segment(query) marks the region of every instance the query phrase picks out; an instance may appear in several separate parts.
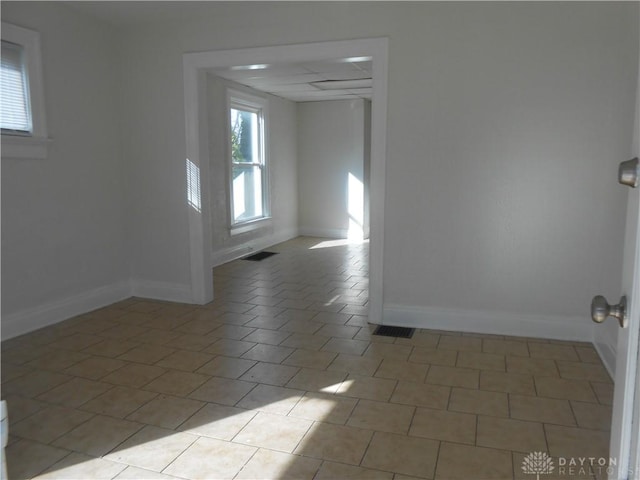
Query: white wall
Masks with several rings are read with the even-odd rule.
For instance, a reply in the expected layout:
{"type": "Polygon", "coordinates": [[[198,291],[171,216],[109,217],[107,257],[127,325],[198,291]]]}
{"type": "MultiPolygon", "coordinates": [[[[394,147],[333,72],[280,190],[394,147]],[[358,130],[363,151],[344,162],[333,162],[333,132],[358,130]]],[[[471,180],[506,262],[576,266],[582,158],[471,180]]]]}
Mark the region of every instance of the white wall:
{"type": "Polygon", "coordinates": [[[128,296],[128,254],[125,243],[124,220],[126,209],[119,127],[119,64],[115,30],[61,5],[7,2],[2,4],[2,20],[41,32],[46,113],[51,141],[48,158],[44,160],[18,160],[2,158],[2,336],[6,338],[128,296]]]}
{"type": "Polygon", "coordinates": [[[337,238],[345,238],[356,235],[359,228],[362,237],[364,225],[364,182],[365,100],[360,99],[340,101],[308,102],[298,104],[298,151],[299,157],[298,176],[299,228],[301,234],[337,238]]]}
{"type": "Polygon", "coordinates": [[[297,182],[296,107],[295,103],[210,75],[207,77],[209,129],[209,153],[211,160],[211,212],[213,228],[212,245],[212,264],[217,265],[246,254],[297,236],[298,195],[297,182]],[[249,232],[231,235],[229,227],[230,219],[228,172],[228,154],[226,132],[228,117],[226,106],[226,93],[228,87],[265,98],[268,102],[266,123],[267,133],[267,157],[271,198],[270,212],[271,220],[267,225],[249,232]]]}
{"type": "Polygon", "coordinates": [[[629,154],[638,58],[637,3],[633,2],[323,3],[208,3],[195,6],[135,4],[135,11],[147,8],[159,21],[127,19],[129,25],[116,33],[57,4],[3,2],[3,19],[43,31],[47,103],[51,135],[57,139],[46,163],[2,163],[3,312],[14,313],[121,280],[128,258],[134,292],[153,292],[166,298],[189,298],[190,274],[185,168],[185,137],[182,58],[184,52],[382,36],[389,37],[389,90],[385,220],[384,299],[388,320],[515,333],[586,337],[592,334],[587,310],[592,296],[599,293],[614,298],[619,294],[625,199],[624,191],[615,187],[615,165],[629,154]],[[120,127],[122,163],[118,164],[118,122],[120,127]],[[162,17],[162,9],[176,8],[179,14],[162,17]],[[121,111],[116,108],[119,79],[121,111]],[[127,180],[123,194],[120,174],[127,180]]]}
{"type": "Polygon", "coordinates": [[[149,203],[159,203],[163,214],[149,219],[138,210],[132,214],[138,250],[170,225],[172,232],[136,257],[134,272],[141,277],[186,281],[188,275],[186,217],[182,192],[168,192],[164,185],[183,185],[185,175],[173,166],[184,150],[182,87],[179,69],[182,52],[380,36],[390,37],[390,49],[384,275],[386,315],[389,320],[441,322],[511,332],[590,338],[589,302],[594,293],[616,296],[620,285],[624,192],[613,187],[615,166],[629,152],[637,60],[637,4],[633,3],[346,3],[257,4],[211,4],[208,16],[201,8],[191,21],[140,26],[124,36],[127,79],[125,87],[128,109],[124,118],[144,118],[128,125],[126,130],[153,141],[136,142],[135,149],[125,143],[125,162],[138,172],[154,172],[153,178],[140,179],[140,187],[149,203]],[[162,93],[162,103],[152,98],[151,92],[162,93]],[[166,263],[164,258],[178,258],[180,262],[166,263]],[[492,317],[503,319],[492,326],[492,317]],[[484,318],[481,326],[473,318],[484,318]]]}

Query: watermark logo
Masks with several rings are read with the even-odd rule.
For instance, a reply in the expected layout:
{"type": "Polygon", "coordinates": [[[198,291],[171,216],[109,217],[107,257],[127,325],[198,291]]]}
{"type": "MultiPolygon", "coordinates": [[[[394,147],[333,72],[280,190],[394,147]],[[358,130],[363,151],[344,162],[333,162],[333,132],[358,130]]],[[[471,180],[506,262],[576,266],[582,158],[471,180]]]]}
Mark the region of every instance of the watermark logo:
{"type": "Polygon", "coordinates": [[[540,480],[540,475],[551,474],[555,467],[554,467],[552,458],[548,456],[546,452],[530,452],[523,460],[521,468],[525,474],[536,474],[536,480],[540,480]]]}

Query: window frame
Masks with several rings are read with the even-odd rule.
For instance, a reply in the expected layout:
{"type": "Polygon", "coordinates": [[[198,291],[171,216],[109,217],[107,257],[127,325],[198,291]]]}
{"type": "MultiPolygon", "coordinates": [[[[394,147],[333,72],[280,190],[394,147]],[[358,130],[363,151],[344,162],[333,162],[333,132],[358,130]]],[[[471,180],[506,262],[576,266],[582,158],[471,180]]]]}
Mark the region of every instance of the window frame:
{"type": "Polygon", "coordinates": [[[3,130],[1,134],[2,142],[2,158],[20,158],[43,159],[47,157],[49,140],[48,135],[45,111],[44,88],[42,69],[41,39],[39,32],[8,23],[2,22],[1,39],[22,46],[24,58],[26,80],[32,125],[29,132],[17,132],[3,130]]]}
{"type": "Polygon", "coordinates": [[[226,152],[226,161],[228,172],[229,229],[232,236],[266,226],[271,222],[269,165],[268,138],[268,99],[238,90],[229,88],[226,95],[227,101],[225,112],[226,138],[227,154],[226,152]],[[262,216],[236,222],[234,216],[233,168],[234,164],[232,155],[231,132],[231,108],[258,113],[259,144],[258,148],[261,157],[259,165],[261,171],[262,201],[262,216]]]}

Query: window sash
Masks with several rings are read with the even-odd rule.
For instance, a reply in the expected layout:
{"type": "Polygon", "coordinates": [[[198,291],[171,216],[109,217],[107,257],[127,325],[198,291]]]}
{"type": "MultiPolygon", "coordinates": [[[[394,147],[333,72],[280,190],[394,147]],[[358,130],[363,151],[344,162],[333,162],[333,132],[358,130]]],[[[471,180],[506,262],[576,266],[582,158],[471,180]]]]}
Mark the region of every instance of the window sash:
{"type": "Polygon", "coordinates": [[[33,127],[29,96],[28,76],[25,59],[25,47],[2,39],[1,78],[1,104],[0,125],[3,131],[8,133],[31,134],[33,127]]]}

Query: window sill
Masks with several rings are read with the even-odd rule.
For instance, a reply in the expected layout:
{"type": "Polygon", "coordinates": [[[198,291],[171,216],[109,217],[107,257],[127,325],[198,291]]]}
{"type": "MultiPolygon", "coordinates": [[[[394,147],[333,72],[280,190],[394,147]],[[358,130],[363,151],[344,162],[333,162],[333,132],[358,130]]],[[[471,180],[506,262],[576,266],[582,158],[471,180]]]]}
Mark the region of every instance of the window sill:
{"type": "Polygon", "coordinates": [[[231,226],[230,231],[230,235],[232,236],[240,234],[245,233],[262,228],[270,226],[272,223],[271,217],[266,217],[242,223],[237,225],[231,226]]]}
{"type": "Polygon", "coordinates": [[[2,145],[1,155],[2,159],[32,159],[43,160],[47,158],[49,146],[51,139],[43,137],[21,136],[3,134],[1,139],[2,145]]]}

